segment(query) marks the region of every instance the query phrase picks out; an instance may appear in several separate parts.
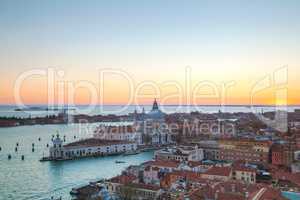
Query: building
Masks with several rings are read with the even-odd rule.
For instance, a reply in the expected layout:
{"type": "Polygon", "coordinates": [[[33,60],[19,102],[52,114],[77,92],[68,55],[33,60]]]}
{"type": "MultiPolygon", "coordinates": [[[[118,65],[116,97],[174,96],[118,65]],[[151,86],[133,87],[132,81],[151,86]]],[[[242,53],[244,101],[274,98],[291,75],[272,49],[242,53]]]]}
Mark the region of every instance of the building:
{"type": "Polygon", "coordinates": [[[134,120],[134,124],[125,126],[98,126],[94,132],[94,137],[97,138],[107,140],[118,140],[134,142],[139,146],[144,145],[164,145],[172,143],[171,135],[165,123],[165,118],[166,114],[159,109],[157,101],[155,100],[152,107],[151,111],[147,113],[143,110],[143,114],[138,114],[136,110],[133,115],[134,120]]]}
{"type": "MultiPolygon", "coordinates": [[[[145,113],[144,108],[142,113],[137,113],[137,111],[130,115],[134,120],[134,124],[131,130],[122,131],[117,134],[110,133],[106,134],[108,139],[113,138],[130,139],[130,141],[135,141],[139,145],[144,145],[149,146],[147,145],[156,146],[165,145],[173,143],[171,135],[168,126],[165,122],[165,118],[166,114],[162,112],[159,107],[157,102],[155,98],[152,108],[150,112],[145,113]]],[[[97,133],[102,131],[96,130],[97,133]]]]}
{"type": "Polygon", "coordinates": [[[143,145],[155,145],[153,146],[162,145],[166,145],[172,143],[171,135],[167,127],[166,128],[166,124],[155,121],[151,121],[145,120],[147,121],[140,122],[138,125],[138,130],[141,134],[142,142],[143,145]]]}
{"type": "Polygon", "coordinates": [[[160,183],[160,168],[151,166],[147,166],[144,170],[143,176],[144,174],[143,179],[144,183],[149,184],[159,185],[160,183]]]}
{"type": "Polygon", "coordinates": [[[141,134],[141,143],[144,145],[164,145],[172,143],[171,135],[166,123],[165,122],[165,118],[166,114],[162,112],[159,108],[159,107],[157,102],[155,98],[151,111],[144,115],[142,116],[144,116],[141,121],[141,119],[135,121],[135,127],[137,131],[141,134]]]}
{"type": "Polygon", "coordinates": [[[267,141],[259,141],[252,139],[228,139],[224,140],[220,140],[219,142],[220,154],[220,160],[235,161],[241,160],[244,161],[252,163],[269,163],[270,159],[270,152],[271,142],[267,141]]]}
{"type": "Polygon", "coordinates": [[[296,161],[300,161],[300,150],[296,151],[294,153],[294,160],[296,161]]]}
{"type": "Polygon", "coordinates": [[[216,137],[231,136],[229,137],[236,135],[236,131],[237,119],[226,119],[220,118],[217,116],[211,114],[201,113],[197,113],[197,112],[191,114],[187,116],[178,114],[171,114],[168,118],[168,122],[171,123],[176,123],[178,126],[183,136],[188,137],[186,138],[197,137],[206,135],[210,135],[216,137]]]}
{"type": "Polygon", "coordinates": [[[11,127],[20,125],[19,122],[18,122],[14,120],[5,120],[1,119],[0,122],[0,127],[11,127]]]}
{"type": "Polygon", "coordinates": [[[157,102],[156,99],[155,99],[153,103],[152,110],[146,114],[145,119],[145,120],[149,120],[157,122],[165,122],[165,116],[167,115],[160,110],[157,102]]]}
{"type": "Polygon", "coordinates": [[[295,155],[293,150],[289,144],[290,143],[285,143],[283,144],[274,144],[271,149],[272,155],[272,164],[281,166],[285,166],[289,167],[292,163],[294,159],[294,155],[295,155]]]}
{"type": "Polygon", "coordinates": [[[201,173],[206,172],[209,168],[213,166],[214,165],[208,164],[206,164],[201,161],[190,161],[186,162],[187,161],[180,163],[179,167],[178,165],[178,170],[189,171],[191,171],[201,173]]]}
{"type": "Polygon", "coordinates": [[[139,183],[138,182],[135,176],[131,175],[123,174],[124,175],[117,176],[105,181],[105,186],[106,184],[107,189],[112,195],[116,195],[122,199],[142,200],[153,199],[158,199],[162,192],[159,186],[147,184],[139,183]]]}
{"type": "Polygon", "coordinates": [[[174,188],[176,191],[176,184],[179,182],[183,183],[186,182],[192,183],[193,182],[199,182],[201,179],[201,174],[196,172],[179,170],[181,171],[174,171],[165,175],[161,180],[161,186],[164,188],[174,188]]]}
{"type": "Polygon", "coordinates": [[[203,160],[204,156],[203,150],[201,149],[196,145],[197,146],[182,146],[171,148],[167,148],[156,151],[155,151],[154,155],[155,159],[162,160],[170,160],[182,162],[185,161],[199,161],[203,160]]]}
{"type": "Polygon", "coordinates": [[[232,168],[230,167],[218,167],[214,166],[214,167],[209,168],[206,172],[201,175],[201,177],[207,179],[211,180],[224,181],[229,181],[232,177],[232,168]]]}
{"type": "Polygon", "coordinates": [[[197,143],[198,147],[202,149],[203,149],[204,157],[204,159],[209,160],[219,160],[220,158],[220,150],[218,142],[213,140],[205,140],[197,143]]]}
{"type": "Polygon", "coordinates": [[[182,200],[186,199],[193,200],[207,199],[222,200],[286,200],[288,199],[283,197],[279,189],[275,189],[265,185],[250,184],[246,184],[236,181],[228,181],[224,182],[219,182],[207,183],[201,184],[201,186],[191,191],[187,194],[185,194],[177,200],[182,200]]]}
{"type": "Polygon", "coordinates": [[[171,172],[177,169],[180,164],[180,162],[173,161],[161,160],[153,160],[155,161],[150,161],[143,164],[146,166],[151,166],[151,168],[158,168],[159,170],[160,171],[165,173],[167,172],[171,172]]]}
{"type": "Polygon", "coordinates": [[[127,152],[136,151],[137,147],[136,143],[127,141],[113,140],[104,140],[96,138],[90,138],[81,140],[63,145],[63,141],[58,135],[53,141],[53,145],[49,151],[50,155],[49,158],[50,160],[69,159],[92,156],[101,156],[119,154],[127,152]]]}
{"type": "Polygon", "coordinates": [[[256,170],[242,165],[236,165],[238,166],[234,166],[233,169],[232,178],[235,180],[241,181],[245,183],[254,184],[256,183],[256,170]]]}
{"type": "Polygon", "coordinates": [[[107,190],[111,193],[117,193],[119,189],[118,187],[121,185],[126,185],[132,183],[136,183],[137,181],[137,177],[133,175],[129,174],[121,174],[123,175],[116,176],[106,181],[105,184],[107,188],[107,190]]]}
{"type": "Polygon", "coordinates": [[[98,126],[94,132],[94,137],[97,138],[105,140],[117,140],[134,142],[138,145],[141,145],[142,143],[141,133],[137,131],[135,127],[131,125],[127,125],[127,126],[98,126]]]}

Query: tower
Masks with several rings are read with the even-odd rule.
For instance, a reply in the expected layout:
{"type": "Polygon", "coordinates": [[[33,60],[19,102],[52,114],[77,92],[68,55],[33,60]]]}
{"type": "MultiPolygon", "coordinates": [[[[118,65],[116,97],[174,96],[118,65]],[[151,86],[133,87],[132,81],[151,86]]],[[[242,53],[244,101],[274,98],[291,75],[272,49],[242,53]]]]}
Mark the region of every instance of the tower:
{"type": "Polygon", "coordinates": [[[157,101],[156,100],[155,98],[152,109],[154,111],[155,110],[159,110],[157,101]]]}
{"type": "Polygon", "coordinates": [[[50,150],[50,157],[53,158],[62,158],[63,156],[63,141],[60,137],[58,133],[57,133],[56,137],[53,141],[52,139],[53,146],[50,148],[49,152],[50,150]]]}

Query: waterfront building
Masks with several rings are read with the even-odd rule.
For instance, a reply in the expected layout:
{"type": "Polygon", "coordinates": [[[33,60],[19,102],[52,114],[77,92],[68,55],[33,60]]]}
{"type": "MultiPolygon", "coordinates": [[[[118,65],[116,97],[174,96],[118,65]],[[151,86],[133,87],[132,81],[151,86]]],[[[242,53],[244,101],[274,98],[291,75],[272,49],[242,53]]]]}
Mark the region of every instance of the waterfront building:
{"type": "Polygon", "coordinates": [[[111,194],[116,193],[118,193],[120,188],[118,187],[121,185],[126,185],[132,183],[137,183],[137,177],[131,174],[121,174],[123,175],[116,176],[106,181],[105,180],[105,184],[107,188],[107,189],[111,194]]]}
{"type": "Polygon", "coordinates": [[[220,160],[231,161],[236,161],[240,160],[252,163],[269,163],[270,159],[270,154],[271,142],[267,141],[257,141],[253,139],[222,139],[224,140],[219,140],[220,156],[220,160]]]}
{"type": "Polygon", "coordinates": [[[146,166],[151,166],[153,168],[158,168],[160,171],[165,172],[171,172],[175,170],[177,170],[177,169],[180,164],[180,162],[174,161],[158,160],[153,160],[155,161],[150,161],[143,164],[146,166]]]}
{"type": "Polygon", "coordinates": [[[166,114],[161,111],[156,100],[155,99],[151,111],[147,113],[143,110],[142,114],[138,114],[136,110],[132,115],[129,115],[134,118],[134,124],[127,126],[98,126],[94,132],[94,137],[107,140],[119,140],[135,142],[138,146],[145,145],[155,145],[153,146],[165,145],[173,143],[170,132],[165,122],[165,118],[166,114]]]}
{"type": "Polygon", "coordinates": [[[94,132],[94,137],[97,138],[105,140],[114,140],[127,141],[134,142],[138,145],[140,145],[142,144],[142,140],[141,133],[137,131],[135,127],[131,125],[127,125],[127,126],[98,126],[94,132]]]}
{"type": "Polygon", "coordinates": [[[10,120],[0,119],[0,127],[10,127],[19,126],[20,125],[19,122],[18,122],[14,120],[10,120]]]}
{"type": "Polygon", "coordinates": [[[137,147],[136,143],[127,141],[113,140],[104,140],[96,138],[89,138],[66,144],[63,145],[63,141],[58,135],[53,141],[53,146],[49,149],[50,156],[49,158],[54,160],[57,159],[70,159],[83,157],[94,156],[101,156],[117,154],[128,152],[136,151],[137,147]]]}
{"type": "Polygon", "coordinates": [[[155,159],[162,160],[170,160],[182,162],[185,161],[199,161],[203,160],[204,156],[203,150],[201,149],[196,145],[197,146],[182,146],[170,148],[166,148],[159,150],[155,151],[154,155],[155,159]]]}
{"type": "Polygon", "coordinates": [[[172,143],[173,143],[171,136],[171,134],[165,121],[165,118],[166,114],[162,112],[159,108],[159,107],[157,102],[155,98],[152,108],[152,110],[143,116],[142,120],[136,120],[134,124],[135,124],[136,129],[141,135],[141,140],[143,145],[166,145],[172,143]]]}
{"type": "MultiPolygon", "coordinates": [[[[83,199],[96,200],[100,200],[98,199],[102,198],[103,194],[101,194],[101,187],[99,184],[91,182],[89,185],[84,186],[76,188],[72,188],[71,192],[69,193],[72,195],[72,199],[77,200],[83,199]]],[[[102,199],[106,200],[105,198],[102,199]]]]}

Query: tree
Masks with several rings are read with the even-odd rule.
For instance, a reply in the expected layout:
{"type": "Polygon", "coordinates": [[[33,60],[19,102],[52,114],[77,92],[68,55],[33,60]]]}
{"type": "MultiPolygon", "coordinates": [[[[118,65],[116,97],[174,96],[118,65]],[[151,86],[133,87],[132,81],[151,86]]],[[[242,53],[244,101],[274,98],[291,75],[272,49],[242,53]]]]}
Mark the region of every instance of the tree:
{"type": "Polygon", "coordinates": [[[132,200],[134,196],[135,192],[135,189],[131,186],[129,185],[131,184],[128,184],[124,185],[120,186],[120,187],[117,193],[122,200],[132,200]]]}

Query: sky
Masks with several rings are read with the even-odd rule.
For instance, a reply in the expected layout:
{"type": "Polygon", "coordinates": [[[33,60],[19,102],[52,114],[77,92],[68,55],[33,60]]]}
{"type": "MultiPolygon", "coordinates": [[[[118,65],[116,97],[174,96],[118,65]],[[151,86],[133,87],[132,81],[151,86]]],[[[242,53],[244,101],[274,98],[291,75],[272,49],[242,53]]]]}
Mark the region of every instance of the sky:
{"type": "Polygon", "coordinates": [[[147,104],[156,98],[163,104],[300,104],[299,76],[300,72],[300,1],[295,0],[279,1],[275,0],[255,1],[216,1],[212,0],[178,1],[113,0],[109,1],[93,0],[84,1],[74,0],[30,0],[24,1],[0,0],[0,104],[45,104],[49,103],[100,104],[147,104]],[[258,86],[263,88],[257,92],[258,86]]]}

